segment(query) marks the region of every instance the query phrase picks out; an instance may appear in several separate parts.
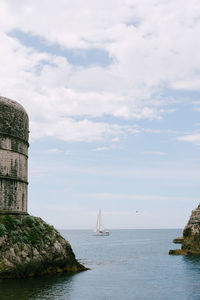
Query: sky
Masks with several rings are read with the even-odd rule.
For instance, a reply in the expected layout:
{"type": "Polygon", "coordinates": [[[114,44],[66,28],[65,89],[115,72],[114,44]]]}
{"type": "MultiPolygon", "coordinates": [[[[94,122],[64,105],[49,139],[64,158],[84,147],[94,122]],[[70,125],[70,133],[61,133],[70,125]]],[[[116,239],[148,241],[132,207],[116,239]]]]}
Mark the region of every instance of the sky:
{"type": "Polygon", "coordinates": [[[46,221],[60,229],[91,229],[95,226],[98,209],[101,208],[105,225],[108,229],[117,228],[184,228],[192,211],[200,203],[200,62],[200,2],[196,0],[185,1],[181,0],[47,0],[0,0],[0,95],[16,100],[24,106],[30,117],[29,177],[29,196],[28,205],[30,214],[41,217],[46,221]]]}

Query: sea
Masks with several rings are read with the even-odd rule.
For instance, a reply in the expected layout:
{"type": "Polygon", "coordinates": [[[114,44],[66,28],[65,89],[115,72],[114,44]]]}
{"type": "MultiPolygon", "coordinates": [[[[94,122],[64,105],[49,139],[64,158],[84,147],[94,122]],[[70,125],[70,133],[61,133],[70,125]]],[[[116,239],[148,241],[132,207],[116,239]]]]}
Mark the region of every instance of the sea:
{"type": "Polygon", "coordinates": [[[172,243],[173,238],[182,235],[182,229],[164,229],[142,230],[110,230],[110,236],[93,236],[91,230],[63,230],[59,232],[69,241],[79,261],[91,270],[70,276],[64,275],[56,275],[39,278],[19,279],[15,280],[11,279],[5,279],[0,281],[0,300],[42,300],[46,299],[53,300],[141,300],[145,299],[162,300],[200,300],[200,257],[196,256],[172,256],[168,255],[169,249],[180,248],[180,245],[172,243]]]}

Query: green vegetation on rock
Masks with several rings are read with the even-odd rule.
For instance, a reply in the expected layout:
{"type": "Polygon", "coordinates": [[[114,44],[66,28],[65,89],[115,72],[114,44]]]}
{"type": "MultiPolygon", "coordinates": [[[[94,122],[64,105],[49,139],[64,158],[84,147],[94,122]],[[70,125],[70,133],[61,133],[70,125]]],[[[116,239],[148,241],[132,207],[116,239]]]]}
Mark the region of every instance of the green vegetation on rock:
{"type": "Polygon", "coordinates": [[[0,237],[1,237],[5,234],[6,230],[6,228],[4,224],[0,224],[0,237]]]}
{"type": "Polygon", "coordinates": [[[35,276],[47,274],[51,274],[65,272],[71,273],[86,270],[76,259],[70,245],[58,232],[54,227],[46,223],[40,218],[24,215],[0,215],[0,278],[15,278],[35,276]]]}
{"type": "Polygon", "coordinates": [[[192,211],[190,218],[187,224],[184,229],[183,233],[183,237],[181,240],[182,245],[181,249],[171,250],[170,250],[169,254],[176,255],[180,254],[187,255],[200,255],[200,204],[196,209],[192,211]]]}

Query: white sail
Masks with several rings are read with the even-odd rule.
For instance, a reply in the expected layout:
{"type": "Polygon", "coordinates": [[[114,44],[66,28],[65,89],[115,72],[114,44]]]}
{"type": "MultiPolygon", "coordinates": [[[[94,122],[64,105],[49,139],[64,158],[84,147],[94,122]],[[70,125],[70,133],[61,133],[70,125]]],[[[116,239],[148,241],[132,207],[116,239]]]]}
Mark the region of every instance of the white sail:
{"type": "Polygon", "coordinates": [[[98,213],[96,225],[94,230],[94,234],[100,236],[110,235],[109,234],[109,232],[105,230],[105,228],[103,222],[101,213],[101,209],[99,209],[99,213],[98,213]]]}
{"type": "Polygon", "coordinates": [[[99,210],[99,229],[100,231],[104,231],[105,229],[103,223],[101,212],[101,210],[99,210]]]}
{"type": "Polygon", "coordinates": [[[94,232],[97,232],[98,230],[99,218],[97,216],[97,220],[96,225],[94,229],[94,232]]]}

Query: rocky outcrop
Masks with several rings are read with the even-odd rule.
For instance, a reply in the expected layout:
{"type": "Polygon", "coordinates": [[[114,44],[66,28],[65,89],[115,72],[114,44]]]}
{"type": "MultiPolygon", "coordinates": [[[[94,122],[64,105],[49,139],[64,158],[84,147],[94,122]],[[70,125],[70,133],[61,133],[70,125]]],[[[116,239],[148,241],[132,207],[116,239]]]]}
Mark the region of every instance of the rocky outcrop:
{"type": "Polygon", "coordinates": [[[178,244],[182,244],[183,242],[183,237],[178,237],[174,239],[173,238],[173,243],[178,244]]]}
{"type": "Polygon", "coordinates": [[[40,218],[35,217],[28,215],[0,215],[0,278],[18,278],[38,276],[47,274],[64,273],[62,272],[70,273],[74,273],[86,270],[87,269],[77,261],[70,245],[54,228],[46,223],[40,218]]]}
{"type": "Polygon", "coordinates": [[[181,249],[171,249],[173,250],[169,250],[169,255],[187,255],[187,251],[185,251],[181,249]]]}
{"type": "Polygon", "coordinates": [[[200,255],[200,204],[196,209],[192,211],[190,218],[183,232],[182,245],[181,249],[174,250],[170,250],[169,253],[170,254],[175,255],[184,254],[182,255],[192,254],[196,254],[200,255]]]}

